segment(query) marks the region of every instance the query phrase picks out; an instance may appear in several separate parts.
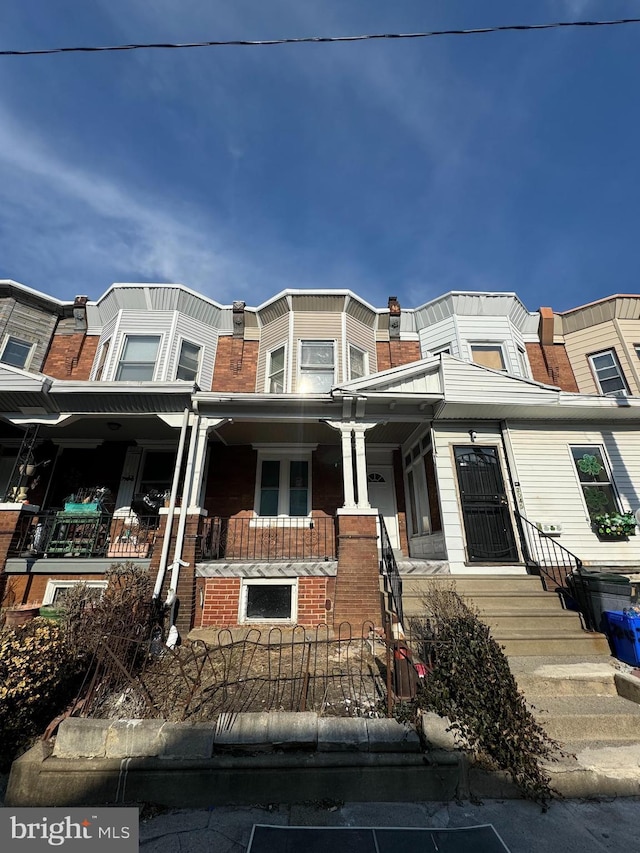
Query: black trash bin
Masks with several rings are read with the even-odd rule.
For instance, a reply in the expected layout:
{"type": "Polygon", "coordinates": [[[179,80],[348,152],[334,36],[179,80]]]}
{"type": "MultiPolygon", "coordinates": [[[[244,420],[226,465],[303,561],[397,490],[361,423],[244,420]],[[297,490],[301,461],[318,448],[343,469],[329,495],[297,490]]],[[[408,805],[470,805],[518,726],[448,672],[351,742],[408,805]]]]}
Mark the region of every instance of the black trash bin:
{"type": "Polygon", "coordinates": [[[580,569],[568,575],[567,580],[569,591],[576,601],[580,610],[584,616],[587,630],[603,631],[603,618],[602,614],[606,611],[621,611],[631,606],[632,589],[629,579],[622,575],[580,569]]]}

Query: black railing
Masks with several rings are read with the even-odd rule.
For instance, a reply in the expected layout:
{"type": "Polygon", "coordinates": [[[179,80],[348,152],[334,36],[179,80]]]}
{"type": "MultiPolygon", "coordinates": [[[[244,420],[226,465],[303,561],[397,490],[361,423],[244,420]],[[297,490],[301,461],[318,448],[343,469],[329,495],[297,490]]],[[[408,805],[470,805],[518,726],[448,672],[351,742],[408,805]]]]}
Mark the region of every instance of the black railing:
{"type": "Polygon", "coordinates": [[[392,611],[396,615],[398,622],[402,625],[404,621],[402,599],[402,580],[400,576],[392,545],[386,527],[383,516],[378,516],[379,523],[381,556],[381,569],[389,588],[390,594],[390,603],[392,611]]]}
{"type": "Polygon", "coordinates": [[[252,562],[334,560],[336,556],[336,534],[334,517],[246,517],[224,518],[215,516],[204,520],[201,544],[201,559],[252,562]]]}
{"type": "Polygon", "coordinates": [[[563,546],[552,536],[543,532],[540,528],[519,513],[518,518],[523,536],[523,543],[527,552],[527,562],[529,566],[539,572],[543,586],[547,590],[555,591],[560,588],[565,588],[567,575],[578,572],[582,565],[581,559],[563,546]]]}
{"type": "Polygon", "coordinates": [[[41,557],[105,557],[120,560],[150,557],[158,534],[158,516],[142,517],[135,515],[114,515],[100,511],[75,512],[50,510],[31,515],[22,515],[8,556],[41,557]]]}

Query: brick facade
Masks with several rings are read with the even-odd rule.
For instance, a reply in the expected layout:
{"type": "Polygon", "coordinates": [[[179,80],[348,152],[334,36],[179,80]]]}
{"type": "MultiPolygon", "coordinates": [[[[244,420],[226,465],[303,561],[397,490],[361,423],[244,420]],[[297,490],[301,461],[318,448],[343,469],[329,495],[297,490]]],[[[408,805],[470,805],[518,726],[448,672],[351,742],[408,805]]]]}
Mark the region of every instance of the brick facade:
{"type": "Polygon", "coordinates": [[[7,588],[5,595],[8,603],[11,597],[16,604],[27,603],[42,604],[47,586],[48,580],[58,580],[70,582],[102,580],[103,576],[95,573],[87,574],[76,574],[53,573],[49,574],[6,574],[7,588]]]}
{"type": "Polygon", "coordinates": [[[534,380],[547,384],[551,384],[560,387],[563,391],[575,392],[579,391],[570,362],[563,344],[526,343],[526,349],[534,380]]]}
{"type": "Polygon", "coordinates": [[[392,340],[387,342],[379,341],[376,344],[377,356],[377,367],[378,371],[383,371],[388,369],[420,360],[421,356],[420,345],[418,341],[410,341],[392,340]]]}
{"type": "Polygon", "coordinates": [[[242,339],[228,336],[221,336],[218,341],[211,391],[224,392],[254,393],[256,389],[256,377],[259,345],[259,341],[246,341],[242,339]]]}
{"type": "Polygon", "coordinates": [[[89,380],[99,341],[99,335],[86,336],[82,331],[71,334],[62,334],[54,335],[43,366],[42,372],[54,378],[77,380],[89,380]]]}
{"type": "MultiPolygon", "coordinates": [[[[241,578],[214,578],[198,579],[198,600],[196,612],[196,627],[220,627],[238,625],[241,585],[241,578]],[[204,603],[200,606],[200,595],[204,603]]],[[[335,579],[322,576],[298,576],[297,624],[310,627],[329,622],[331,616],[335,579]]]]}
{"type": "Polygon", "coordinates": [[[382,614],[377,540],[376,515],[344,515],[338,516],[338,535],[339,549],[334,606],[333,625],[337,628],[341,622],[349,622],[355,627],[369,621],[375,626],[380,626],[382,614]]]}

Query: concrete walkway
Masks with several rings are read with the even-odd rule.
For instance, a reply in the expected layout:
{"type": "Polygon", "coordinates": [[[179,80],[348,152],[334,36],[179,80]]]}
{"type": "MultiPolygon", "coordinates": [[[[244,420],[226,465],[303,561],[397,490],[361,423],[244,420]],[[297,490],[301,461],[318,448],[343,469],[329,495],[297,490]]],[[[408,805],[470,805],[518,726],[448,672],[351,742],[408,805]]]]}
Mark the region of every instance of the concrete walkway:
{"type": "Polygon", "coordinates": [[[632,851],[638,848],[637,834],[640,821],[640,800],[626,798],[602,802],[569,800],[554,802],[545,814],[538,806],[524,801],[505,801],[489,800],[480,804],[462,803],[382,803],[283,805],[241,808],[223,807],[200,811],[189,810],[168,812],[143,821],[140,825],[140,850],[146,853],[237,853],[247,848],[253,824],[304,826],[380,827],[385,826],[447,828],[492,824],[511,853],[540,853],[548,851],[567,853],[602,853],[606,851],[632,851]]]}

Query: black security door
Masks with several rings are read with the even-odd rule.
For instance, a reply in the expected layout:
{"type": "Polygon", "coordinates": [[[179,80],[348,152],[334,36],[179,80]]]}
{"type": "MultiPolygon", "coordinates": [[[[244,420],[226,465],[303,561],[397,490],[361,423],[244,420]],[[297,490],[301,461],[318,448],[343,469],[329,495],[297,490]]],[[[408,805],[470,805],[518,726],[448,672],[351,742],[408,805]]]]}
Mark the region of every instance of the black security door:
{"type": "Polygon", "coordinates": [[[518,560],[518,556],[497,449],[493,447],[459,446],[454,448],[469,561],[513,562],[518,560]]]}

